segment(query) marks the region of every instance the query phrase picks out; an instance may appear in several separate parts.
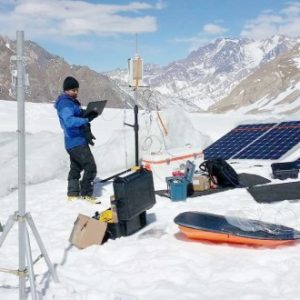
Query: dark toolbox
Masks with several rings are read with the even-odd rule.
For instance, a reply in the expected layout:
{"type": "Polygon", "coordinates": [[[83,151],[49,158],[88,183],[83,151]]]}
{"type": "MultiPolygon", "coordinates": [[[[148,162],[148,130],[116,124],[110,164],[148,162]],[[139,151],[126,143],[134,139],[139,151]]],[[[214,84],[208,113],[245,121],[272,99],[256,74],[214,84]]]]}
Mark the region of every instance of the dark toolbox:
{"type": "Polygon", "coordinates": [[[284,180],[288,178],[298,178],[299,170],[298,162],[284,162],[280,163],[275,163],[271,164],[272,171],[273,175],[273,177],[277,179],[284,180]]]}
{"type": "Polygon", "coordinates": [[[118,218],[119,221],[129,221],[138,216],[142,213],[151,208],[156,202],[154,190],[153,176],[151,171],[143,168],[142,168],[137,171],[128,175],[123,177],[119,177],[115,178],[113,183],[114,193],[115,198],[118,218]]]}
{"type": "Polygon", "coordinates": [[[118,223],[107,223],[107,237],[113,239],[123,236],[128,236],[136,232],[146,226],[147,222],[146,217],[146,210],[150,209],[156,202],[154,190],[153,176],[151,171],[143,168],[141,168],[133,173],[122,176],[116,177],[113,182],[114,194],[114,208],[117,214],[118,223]]]}
{"type": "Polygon", "coordinates": [[[186,163],[185,167],[185,171],[183,176],[176,176],[166,177],[167,189],[171,200],[174,201],[186,200],[188,192],[188,188],[189,184],[191,184],[192,180],[195,170],[195,164],[192,162],[188,160],[186,163]]]}
{"type": "Polygon", "coordinates": [[[128,236],[136,232],[146,226],[147,221],[146,220],[146,211],[142,212],[142,213],[135,217],[130,220],[124,221],[120,221],[117,223],[107,223],[107,228],[106,233],[107,231],[108,238],[115,239],[124,236],[128,236]]]}

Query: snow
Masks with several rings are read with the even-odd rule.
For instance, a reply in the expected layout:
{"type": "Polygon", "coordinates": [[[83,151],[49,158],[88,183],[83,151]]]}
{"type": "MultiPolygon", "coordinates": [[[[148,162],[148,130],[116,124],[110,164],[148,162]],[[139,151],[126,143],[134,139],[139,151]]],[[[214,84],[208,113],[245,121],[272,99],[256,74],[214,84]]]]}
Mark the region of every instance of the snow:
{"type": "Polygon", "coordinates": [[[300,58],[298,57],[297,57],[293,59],[296,64],[297,68],[300,69],[300,58]]]}
{"type": "Polygon", "coordinates": [[[259,42],[254,42],[247,44],[244,49],[246,58],[247,66],[249,68],[254,68],[259,65],[263,58],[264,54],[263,50],[261,50],[259,46],[259,42]]]}
{"type": "MultiPolygon", "coordinates": [[[[41,299],[86,300],[142,300],[240,299],[298,299],[300,291],[299,281],[300,255],[300,244],[275,248],[254,248],[241,245],[217,244],[187,240],[179,233],[177,225],[173,221],[174,217],[183,211],[200,211],[256,219],[285,225],[299,229],[300,202],[283,201],[272,204],[257,204],[245,189],[236,189],[199,198],[189,198],[183,202],[174,202],[156,195],[157,204],[148,212],[148,225],[134,235],[110,241],[101,246],[95,245],[83,250],[70,246],[68,240],[76,217],[80,213],[92,216],[96,210],[101,211],[109,208],[109,198],[113,193],[112,183],[101,184],[97,181],[95,190],[102,204],[94,205],[80,201],[66,202],[66,180],[68,169],[68,158],[63,146],[63,136],[52,104],[40,104],[26,103],[27,186],[26,191],[26,208],[31,214],[58,275],[60,282],[55,284],[49,276],[48,269],[43,259],[34,265],[36,286],[41,299]]],[[[140,111],[140,143],[151,135],[153,141],[142,151],[142,155],[157,157],[175,154],[177,148],[186,149],[187,154],[191,149],[202,149],[238,124],[256,122],[264,117],[232,114],[219,115],[187,113],[177,107],[161,112],[161,117],[169,131],[167,137],[163,133],[155,115],[140,111]]],[[[106,109],[101,117],[93,121],[92,129],[97,138],[96,145],[92,148],[98,168],[98,178],[104,178],[134,164],[133,129],[123,126],[123,122],[133,123],[133,112],[113,109],[106,109]]],[[[0,220],[3,225],[9,216],[18,209],[17,176],[17,108],[15,102],[0,101],[0,199],[1,203],[0,220]]],[[[14,224],[1,248],[0,268],[18,269],[18,226],[14,224]]],[[[239,173],[246,172],[260,175],[271,179],[270,161],[235,161],[234,167],[239,173]]],[[[0,299],[18,299],[18,277],[0,272],[0,299]]],[[[185,161],[177,161],[170,164],[152,167],[156,190],[165,188],[165,178],[185,161]]],[[[31,247],[34,260],[40,253],[34,239],[31,235],[31,247]]],[[[197,167],[202,159],[195,160],[197,167]]]]}
{"type": "MultiPolygon", "coordinates": [[[[299,98],[295,99],[295,101],[291,103],[284,103],[284,100],[290,95],[300,90],[300,82],[296,83],[292,83],[292,85],[287,88],[282,92],[278,94],[277,98],[271,98],[270,95],[266,95],[252,104],[238,108],[236,111],[240,114],[246,113],[252,110],[265,111],[265,112],[269,111],[273,113],[275,117],[281,114],[283,116],[288,111],[295,109],[297,114],[297,109],[299,106],[299,98]]],[[[296,115],[297,120],[300,116],[296,115]]]]}

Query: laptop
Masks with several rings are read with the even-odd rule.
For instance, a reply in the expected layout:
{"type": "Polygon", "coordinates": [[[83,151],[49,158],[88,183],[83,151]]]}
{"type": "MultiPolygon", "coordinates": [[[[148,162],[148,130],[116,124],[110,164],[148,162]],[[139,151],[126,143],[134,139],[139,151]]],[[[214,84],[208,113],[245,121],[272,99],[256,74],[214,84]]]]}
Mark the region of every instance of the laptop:
{"type": "Polygon", "coordinates": [[[89,102],[87,106],[86,110],[83,116],[84,117],[88,117],[88,115],[92,112],[96,112],[98,117],[100,115],[101,115],[107,102],[107,100],[100,100],[102,101],[97,101],[89,102]]]}

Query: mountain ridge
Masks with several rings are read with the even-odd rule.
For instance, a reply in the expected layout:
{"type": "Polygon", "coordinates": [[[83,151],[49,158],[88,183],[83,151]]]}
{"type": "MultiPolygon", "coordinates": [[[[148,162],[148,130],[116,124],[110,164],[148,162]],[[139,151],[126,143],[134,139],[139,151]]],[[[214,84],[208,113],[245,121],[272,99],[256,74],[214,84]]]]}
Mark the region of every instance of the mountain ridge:
{"type": "MultiPolygon", "coordinates": [[[[163,108],[172,105],[178,105],[189,111],[221,113],[232,110],[259,113],[263,106],[266,110],[266,103],[273,102],[276,107],[281,105],[277,97],[287,97],[286,103],[290,103],[293,107],[287,107],[286,111],[295,112],[299,95],[298,87],[295,83],[298,79],[299,68],[295,67],[295,60],[300,59],[299,48],[300,38],[292,38],[281,35],[276,35],[264,40],[257,41],[249,39],[220,38],[191,52],[184,58],[171,62],[165,66],[161,66],[154,64],[144,64],[144,72],[143,85],[148,87],[140,88],[136,91],[128,86],[128,69],[118,69],[103,73],[98,73],[86,66],[70,65],[61,57],[52,54],[32,41],[25,41],[26,70],[29,74],[30,85],[26,89],[26,99],[33,102],[49,102],[54,101],[60,92],[64,77],[71,75],[77,77],[80,83],[80,97],[84,105],[93,100],[102,99],[108,99],[108,107],[130,108],[136,103],[142,108],[150,110],[163,108]],[[294,74],[290,77],[288,71],[281,72],[285,78],[272,81],[272,91],[268,91],[269,81],[273,73],[279,75],[281,71],[276,68],[276,59],[294,74]],[[289,63],[292,58],[294,63],[289,63]]],[[[0,66],[3,71],[0,74],[0,98],[14,100],[15,96],[14,91],[11,86],[13,66],[9,59],[15,52],[15,42],[0,36],[0,66]]]]}
{"type": "MultiPolygon", "coordinates": [[[[34,42],[25,40],[24,45],[25,69],[29,76],[29,86],[26,87],[26,100],[33,102],[50,102],[55,100],[62,91],[62,82],[66,76],[73,76],[77,78],[80,84],[80,91],[79,98],[84,106],[92,100],[103,99],[108,100],[108,107],[129,107],[128,103],[134,102],[128,95],[121,91],[119,87],[105,75],[92,70],[88,66],[69,65],[64,58],[52,54],[34,42]]],[[[15,91],[12,87],[13,78],[12,73],[16,71],[16,65],[11,61],[11,57],[16,54],[16,42],[0,36],[0,65],[2,71],[0,77],[0,97],[9,100],[15,100],[15,91]]]]}
{"type": "Polygon", "coordinates": [[[211,107],[211,112],[224,112],[234,110],[242,110],[248,113],[271,112],[276,110],[275,105],[280,111],[280,106],[286,106],[288,103],[290,107],[286,113],[294,113],[300,109],[300,85],[298,84],[300,81],[300,43],[295,45],[292,49],[279,55],[275,59],[254,72],[250,76],[246,78],[236,87],[232,91],[229,95],[221,100],[215,105],[211,107]]]}
{"type": "MultiPolygon", "coordinates": [[[[192,52],[185,58],[172,62],[165,66],[160,67],[155,65],[145,65],[144,80],[145,85],[149,85],[164,97],[170,99],[167,103],[171,104],[181,100],[183,106],[186,106],[197,111],[209,111],[220,112],[217,108],[218,102],[227,97],[232,91],[236,87],[244,80],[258,69],[262,68],[280,55],[292,49],[296,44],[300,42],[300,38],[292,38],[281,35],[276,35],[264,40],[258,41],[247,39],[242,39],[220,38],[192,52]]],[[[119,69],[106,74],[118,83],[121,88],[126,84],[127,71],[119,69]]]]}

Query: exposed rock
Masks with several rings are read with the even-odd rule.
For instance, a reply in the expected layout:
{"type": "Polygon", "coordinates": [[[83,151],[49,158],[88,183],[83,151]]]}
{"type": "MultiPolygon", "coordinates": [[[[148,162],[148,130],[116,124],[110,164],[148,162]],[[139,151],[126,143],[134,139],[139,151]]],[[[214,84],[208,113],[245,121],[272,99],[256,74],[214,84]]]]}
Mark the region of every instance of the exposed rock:
{"type": "MultiPolygon", "coordinates": [[[[172,102],[181,101],[183,106],[187,106],[193,109],[197,108],[209,111],[218,111],[227,110],[226,105],[227,101],[223,102],[222,99],[227,97],[243,80],[272,61],[281,54],[287,52],[300,42],[300,38],[292,38],[277,35],[265,40],[257,41],[246,39],[232,39],[226,38],[218,39],[214,42],[202,47],[191,53],[184,59],[173,62],[166,66],[160,68],[155,65],[146,65],[144,71],[145,78],[144,82],[159,92],[166,97],[172,102]],[[225,106],[220,107],[218,103],[220,100],[225,106]]],[[[260,84],[257,80],[251,87],[251,91],[249,91],[249,101],[254,101],[259,100],[251,96],[264,88],[265,81],[260,84]]],[[[113,72],[107,74],[119,82],[120,88],[125,81],[126,72],[119,69],[117,73],[113,72]]],[[[274,82],[266,82],[270,84],[277,86],[272,91],[273,96],[282,90],[280,78],[273,78],[274,82]]],[[[245,105],[238,99],[237,105],[245,105]]]]}
{"type": "MultiPolygon", "coordinates": [[[[216,112],[222,112],[239,109],[241,107],[245,107],[255,103],[257,107],[248,111],[248,113],[253,113],[262,112],[262,110],[271,110],[271,106],[277,106],[285,104],[291,104],[300,99],[300,86],[296,86],[300,79],[300,44],[297,44],[294,48],[281,54],[277,58],[270,62],[265,64],[259,69],[245,79],[226,97],[211,107],[211,111],[216,112]]],[[[296,110],[291,110],[290,113],[294,112],[296,110]]]]}
{"type": "MultiPolygon", "coordinates": [[[[26,88],[26,100],[34,102],[50,102],[55,100],[62,89],[62,83],[65,77],[71,75],[78,79],[80,86],[79,98],[84,105],[93,100],[104,99],[108,100],[107,107],[128,107],[133,101],[128,94],[122,92],[118,86],[106,76],[96,72],[84,66],[69,65],[63,58],[51,54],[33,42],[29,41],[25,41],[24,46],[24,55],[26,59],[26,71],[29,76],[29,87],[26,88]]],[[[16,65],[10,63],[11,56],[15,55],[16,43],[0,37],[0,64],[1,68],[0,79],[0,99],[15,100],[15,94],[11,83],[12,79],[11,68],[16,70],[16,65]],[[8,43],[11,46],[7,47],[8,43]]]]}

